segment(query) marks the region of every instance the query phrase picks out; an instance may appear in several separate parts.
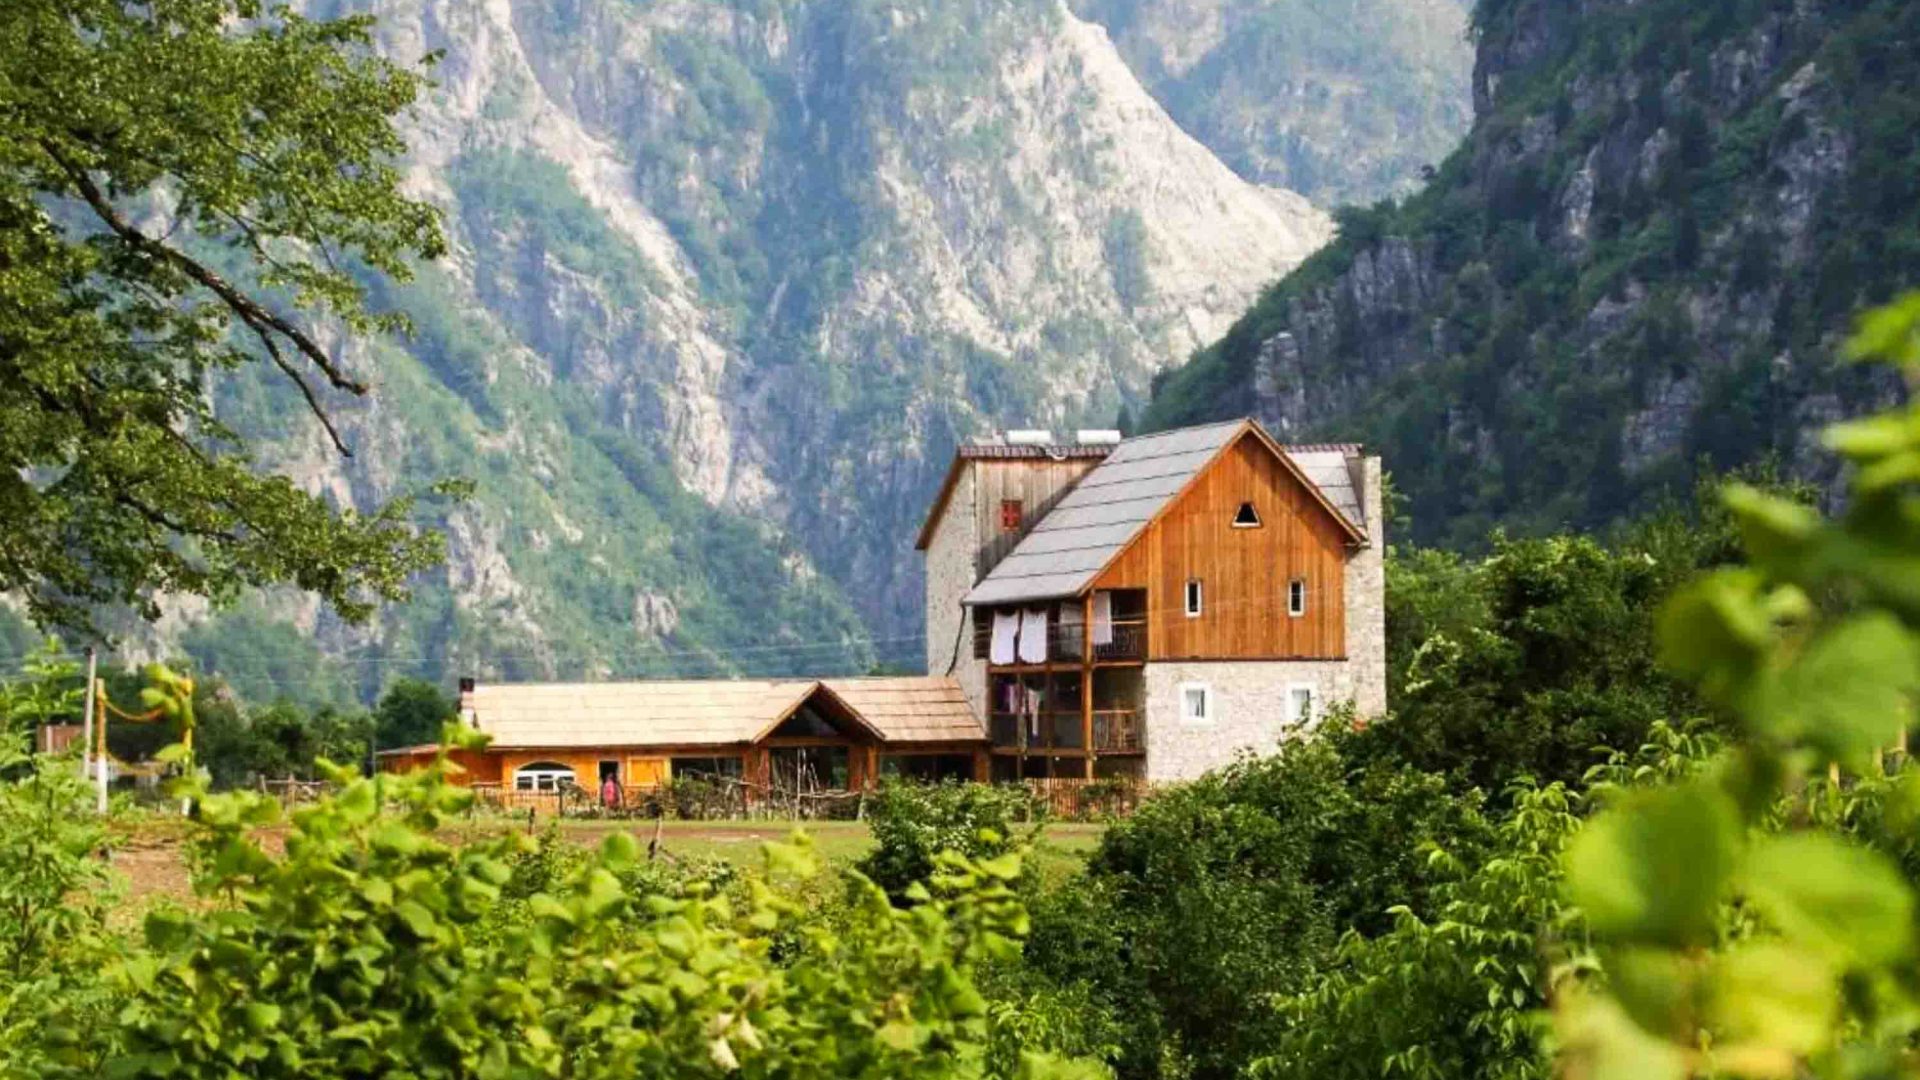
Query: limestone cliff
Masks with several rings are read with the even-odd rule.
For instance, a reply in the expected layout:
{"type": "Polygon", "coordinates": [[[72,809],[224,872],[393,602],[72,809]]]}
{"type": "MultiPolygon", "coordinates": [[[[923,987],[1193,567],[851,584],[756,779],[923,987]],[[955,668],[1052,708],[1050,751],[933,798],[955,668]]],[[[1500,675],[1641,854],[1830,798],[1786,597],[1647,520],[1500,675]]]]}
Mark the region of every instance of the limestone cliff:
{"type": "Polygon", "coordinates": [[[1163,425],[1252,410],[1293,438],[1363,438],[1379,446],[1408,505],[1416,538],[1472,545],[1496,522],[1531,530],[1594,526],[1674,497],[1690,498],[1696,477],[1772,457],[1816,482],[1830,475],[1812,434],[1827,421],[1892,391],[1837,362],[1835,343],[1854,311],[1920,279],[1920,161],[1910,135],[1920,111],[1920,7],[1884,0],[1827,6],[1786,0],[1485,0],[1476,13],[1475,128],[1431,183],[1403,204],[1341,214],[1341,239],[1291,274],[1192,364],[1160,381],[1149,422],[1163,425]]]}
{"type": "Polygon", "coordinates": [[[1218,335],[1258,292],[1330,238],[1331,220],[1296,194],[1243,180],[1179,127],[1140,84],[1103,29],[1050,0],[313,0],[314,15],[371,10],[383,52],[408,60],[438,51],[435,88],[409,121],[411,186],[444,207],[454,253],[413,285],[380,293],[416,318],[414,339],[342,345],[381,385],[344,419],[362,454],[347,464],[277,426],[285,404],[272,387],[235,391],[224,406],[237,425],[275,440],[266,459],[353,503],[454,473],[477,481],[469,504],[425,508],[451,540],[449,569],[369,630],[349,632],[318,612],[269,604],[307,627],[328,650],[366,658],[363,684],[400,670],[554,675],[859,668],[919,656],[914,525],[956,439],[1009,423],[1106,425],[1123,403],[1141,404],[1152,374],[1218,335]]]}

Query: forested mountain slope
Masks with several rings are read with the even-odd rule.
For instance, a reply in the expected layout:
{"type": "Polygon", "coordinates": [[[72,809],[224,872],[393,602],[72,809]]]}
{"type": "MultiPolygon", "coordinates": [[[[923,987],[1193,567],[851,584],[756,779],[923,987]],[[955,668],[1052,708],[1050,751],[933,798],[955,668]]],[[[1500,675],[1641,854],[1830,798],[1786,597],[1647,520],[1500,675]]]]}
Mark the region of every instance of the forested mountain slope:
{"type": "Polygon", "coordinates": [[[1811,4],[1794,0],[1488,0],[1476,10],[1475,127],[1433,182],[1404,203],[1344,215],[1341,239],[1269,290],[1226,336],[1159,384],[1147,421],[1161,426],[1252,410],[1290,438],[1357,437],[1382,446],[1422,541],[1473,544],[1497,521],[1528,529],[1596,524],[1691,482],[1696,473],[1776,456],[1804,475],[1826,479],[1813,434],[1825,420],[1895,391],[1841,366],[1833,342],[1856,309],[1920,278],[1920,5],[1884,0],[1811,4]]]}
{"type": "Polygon", "coordinates": [[[1331,237],[1330,218],[1294,193],[1245,181],[1180,128],[1140,85],[1103,29],[1053,1],[519,0],[312,0],[310,15],[374,13],[381,51],[404,60],[439,51],[434,89],[409,123],[411,185],[444,208],[454,254],[383,298],[415,317],[411,340],[342,341],[346,356],[378,379],[372,401],[341,406],[354,460],[334,458],[276,387],[231,395],[220,407],[235,426],[272,441],[265,460],[356,506],[448,474],[476,481],[470,500],[427,507],[451,541],[447,569],[362,631],[288,598],[253,598],[238,615],[180,609],[145,642],[156,653],[181,645],[259,695],[338,670],[365,693],[393,674],[597,675],[855,669],[919,656],[920,586],[910,538],[956,441],[996,426],[1109,424],[1122,403],[1142,404],[1151,374],[1223,332],[1259,291],[1331,237]]]}
{"type": "Polygon", "coordinates": [[[1106,27],[1132,69],[1180,124],[1246,178],[1299,191],[1317,204],[1330,207],[1404,193],[1457,146],[1470,120],[1468,13],[1472,3],[1458,0],[1072,0],[1075,12],[1106,27]]]}

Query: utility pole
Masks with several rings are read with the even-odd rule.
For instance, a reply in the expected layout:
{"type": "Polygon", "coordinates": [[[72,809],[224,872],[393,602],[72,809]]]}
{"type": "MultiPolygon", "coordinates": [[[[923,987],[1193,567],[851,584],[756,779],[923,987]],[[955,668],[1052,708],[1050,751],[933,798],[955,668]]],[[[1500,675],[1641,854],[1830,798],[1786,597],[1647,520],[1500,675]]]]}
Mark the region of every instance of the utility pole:
{"type": "Polygon", "coordinates": [[[107,702],[103,687],[96,683],[95,695],[98,703],[98,727],[99,741],[96,762],[97,770],[97,811],[104,817],[108,811],[108,787],[109,773],[107,739],[107,702]]]}
{"type": "Polygon", "coordinates": [[[95,646],[89,645],[86,650],[87,668],[84,703],[81,772],[83,779],[91,780],[96,666],[97,659],[95,646]]]}

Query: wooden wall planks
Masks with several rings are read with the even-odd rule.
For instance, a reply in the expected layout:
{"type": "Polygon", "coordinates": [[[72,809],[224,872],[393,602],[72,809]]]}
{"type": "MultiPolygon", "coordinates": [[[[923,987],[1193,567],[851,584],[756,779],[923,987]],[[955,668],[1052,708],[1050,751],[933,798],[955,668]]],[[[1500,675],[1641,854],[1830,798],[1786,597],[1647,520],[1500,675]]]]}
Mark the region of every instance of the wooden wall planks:
{"type": "Polygon", "coordinates": [[[1082,477],[1099,463],[1098,459],[1074,458],[1059,460],[984,460],[976,462],[976,535],[983,539],[976,561],[976,580],[985,576],[1068,491],[1082,477]],[[1012,498],[1022,501],[1022,525],[1016,530],[1002,531],[1000,519],[1001,503],[1012,498]]]}
{"type": "Polygon", "coordinates": [[[1310,493],[1257,438],[1247,434],[1228,450],[1096,580],[1096,589],[1143,589],[1148,590],[1150,659],[1336,659],[1345,657],[1345,533],[1310,493]],[[1290,617],[1287,605],[1288,582],[1298,576],[1307,582],[1306,614],[1290,617]],[[1185,584],[1196,577],[1203,584],[1202,614],[1190,618],[1184,612],[1185,584]],[[1232,524],[1242,503],[1252,502],[1261,525],[1239,529],[1232,524]]]}

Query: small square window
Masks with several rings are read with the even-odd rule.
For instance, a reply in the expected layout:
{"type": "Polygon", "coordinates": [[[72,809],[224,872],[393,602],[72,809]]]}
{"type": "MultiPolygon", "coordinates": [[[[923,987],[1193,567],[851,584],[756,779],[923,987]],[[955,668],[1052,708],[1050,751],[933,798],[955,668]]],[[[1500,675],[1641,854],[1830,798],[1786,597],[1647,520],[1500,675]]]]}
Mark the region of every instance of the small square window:
{"type": "Polygon", "coordinates": [[[1018,499],[1006,499],[1001,501],[1000,506],[999,526],[1002,532],[1011,532],[1018,531],[1022,526],[1024,508],[1023,501],[1018,499]]]}
{"type": "Polygon", "coordinates": [[[1185,615],[1190,618],[1199,616],[1203,610],[1203,593],[1202,582],[1197,578],[1187,580],[1185,592],[1185,615]]]}
{"type": "Polygon", "coordinates": [[[1307,603],[1307,581],[1303,578],[1294,578],[1289,581],[1287,598],[1288,612],[1291,617],[1301,617],[1306,613],[1307,603]]]}
{"type": "Polygon", "coordinates": [[[1214,709],[1210,686],[1203,683],[1182,683],[1179,688],[1181,720],[1185,724],[1210,724],[1214,718],[1214,709]]]}
{"type": "Polygon", "coordinates": [[[1232,522],[1234,528],[1259,528],[1262,523],[1255,507],[1251,502],[1242,502],[1232,522]]]}
{"type": "Polygon", "coordinates": [[[1290,726],[1311,723],[1315,717],[1315,689],[1310,685],[1296,684],[1288,688],[1287,699],[1287,719],[1290,726]]]}

